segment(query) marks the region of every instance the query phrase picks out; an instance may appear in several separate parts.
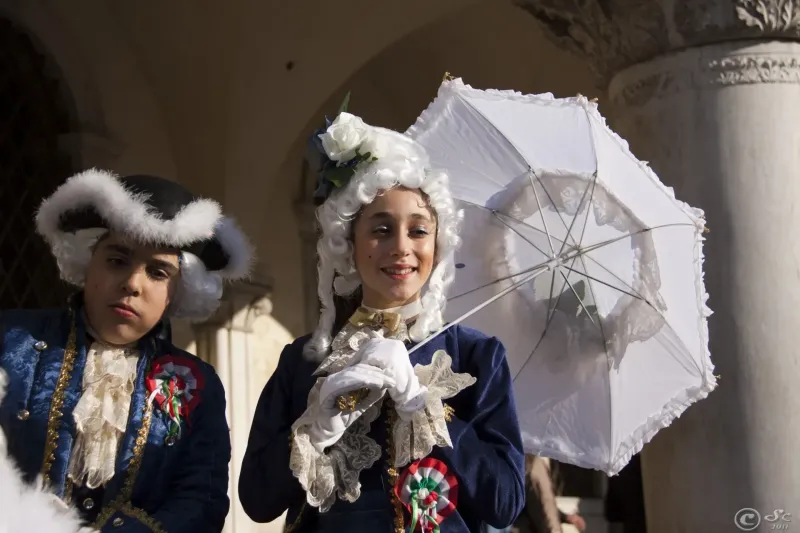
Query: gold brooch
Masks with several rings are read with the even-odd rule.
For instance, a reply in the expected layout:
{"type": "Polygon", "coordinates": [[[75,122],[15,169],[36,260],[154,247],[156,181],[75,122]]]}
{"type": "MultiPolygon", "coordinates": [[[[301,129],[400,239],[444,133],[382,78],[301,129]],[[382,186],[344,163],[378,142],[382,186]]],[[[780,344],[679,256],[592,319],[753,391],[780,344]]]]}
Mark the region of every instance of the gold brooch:
{"type": "Polygon", "coordinates": [[[350,393],[338,396],[336,400],[336,405],[340,411],[349,413],[355,411],[358,405],[362,402],[370,395],[370,388],[362,388],[350,392],[350,393]]]}
{"type": "Polygon", "coordinates": [[[444,418],[446,422],[451,422],[452,418],[455,413],[454,409],[449,405],[447,403],[443,403],[444,414],[444,418]]]}

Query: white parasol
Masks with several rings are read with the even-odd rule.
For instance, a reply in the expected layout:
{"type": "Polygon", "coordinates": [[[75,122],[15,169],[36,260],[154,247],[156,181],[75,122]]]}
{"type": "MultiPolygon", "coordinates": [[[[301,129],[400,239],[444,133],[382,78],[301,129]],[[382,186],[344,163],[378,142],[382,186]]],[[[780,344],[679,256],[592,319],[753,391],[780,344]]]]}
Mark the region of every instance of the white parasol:
{"type": "Polygon", "coordinates": [[[703,212],[678,201],[650,169],[631,154],[626,142],[609,129],[595,104],[583,97],[557,99],[550,95],[524,95],[514,91],[476,90],[457,80],[444,81],[435,100],[407,133],[428,149],[432,166],[449,172],[453,195],[464,211],[463,245],[456,257],[456,278],[449,295],[448,318],[498,337],[505,345],[514,382],[514,393],[526,452],[615,475],[660,429],[667,426],[692,403],[703,398],[717,386],[708,349],[706,293],[702,273],[703,212]]]}

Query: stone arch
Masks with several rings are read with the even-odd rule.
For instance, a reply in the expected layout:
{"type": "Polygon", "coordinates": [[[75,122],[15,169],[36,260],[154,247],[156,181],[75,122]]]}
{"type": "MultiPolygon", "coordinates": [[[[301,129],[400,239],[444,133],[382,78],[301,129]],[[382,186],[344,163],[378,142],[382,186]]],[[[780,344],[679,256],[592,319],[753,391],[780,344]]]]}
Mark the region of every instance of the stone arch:
{"type": "MultiPolygon", "coordinates": [[[[445,72],[450,71],[474,86],[505,88],[535,93],[552,91],[560,95],[597,94],[589,68],[584,62],[559,49],[543,35],[532,19],[510,3],[478,2],[456,9],[406,34],[382,50],[336,87],[331,87],[327,98],[313,113],[294,141],[281,167],[273,176],[282,180],[293,180],[291,195],[296,204],[296,216],[302,243],[299,260],[303,271],[301,284],[304,295],[304,313],[306,329],[311,328],[316,320],[315,224],[313,209],[307,202],[315,186],[316,175],[303,162],[308,134],[321,125],[323,115],[335,112],[345,93],[351,91],[350,109],[370,123],[404,131],[433,98],[445,72]]],[[[284,186],[273,182],[276,189],[284,186]]]]}
{"type": "MultiPolygon", "coordinates": [[[[580,74],[585,70],[580,61],[559,50],[542,36],[534,21],[509,3],[452,0],[447,2],[408,2],[348,18],[348,27],[358,28],[358,38],[340,39],[340,32],[306,25],[293,26],[293,41],[307,44],[264,50],[268,36],[279,41],[283,31],[276,24],[259,30],[257,38],[245,27],[239,69],[232,95],[225,203],[241,215],[240,221],[253,238],[271,277],[275,278],[274,314],[293,334],[307,333],[315,313],[302,310],[317,301],[312,288],[307,287],[299,265],[314,279],[313,251],[303,244],[291,221],[313,221],[313,212],[303,202],[302,164],[307,136],[319,125],[324,112],[334,112],[346,90],[353,89],[352,109],[374,123],[405,130],[432,98],[446,69],[478,85],[494,85],[541,92],[554,84],[539,71],[549,65],[548,75],[553,74],[557,62],[566,74],[555,76],[564,92],[588,85],[580,74]],[[505,66],[500,69],[493,57],[474,57],[488,41],[489,52],[495,56],[512,34],[515,52],[506,54],[505,66]],[[281,261],[268,256],[271,250],[280,251],[281,261]],[[286,59],[294,60],[292,71],[286,71],[286,59]],[[297,294],[310,291],[301,305],[297,294]],[[296,217],[295,208],[304,212],[296,217]],[[281,232],[268,230],[280,226],[281,232]]],[[[289,27],[293,24],[290,14],[272,12],[271,16],[289,27]]],[[[306,228],[306,240],[314,238],[313,228],[306,228]]],[[[338,20],[319,14],[314,20],[338,20]]],[[[249,13],[252,19],[265,22],[257,13],[249,13]]]]}
{"type": "Polygon", "coordinates": [[[11,2],[0,7],[0,16],[10,19],[23,28],[50,58],[54,69],[58,71],[64,93],[69,96],[74,114],[71,129],[60,137],[60,145],[71,154],[77,166],[84,168],[95,166],[108,168],[122,173],[130,171],[147,172],[173,177],[176,173],[171,144],[161,110],[135,53],[124,38],[125,33],[105,6],[86,3],[53,2],[11,2]]]}
{"type": "Polygon", "coordinates": [[[0,6],[0,16],[12,21],[24,30],[36,44],[38,49],[48,54],[52,68],[58,69],[58,76],[62,91],[70,98],[76,124],[84,124],[95,131],[104,131],[104,120],[99,95],[91,79],[90,72],[65,23],[55,10],[46,8],[44,4],[39,2],[18,2],[0,6]]]}

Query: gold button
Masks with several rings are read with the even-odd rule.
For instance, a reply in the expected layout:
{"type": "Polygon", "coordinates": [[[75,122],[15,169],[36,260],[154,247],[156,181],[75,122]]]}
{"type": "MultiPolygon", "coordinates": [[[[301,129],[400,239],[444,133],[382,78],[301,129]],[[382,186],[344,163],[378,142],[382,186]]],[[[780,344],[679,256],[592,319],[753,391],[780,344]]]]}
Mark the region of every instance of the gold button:
{"type": "Polygon", "coordinates": [[[85,510],[90,510],[94,508],[95,503],[93,499],[91,498],[86,498],[83,502],[83,506],[85,510]]]}
{"type": "Polygon", "coordinates": [[[42,351],[46,349],[48,345],[45,341],[38,341],[34,344],[34,348],[38,351],[42,351]]]}
{"type": "Polygon", "coordinates": [[[30,413],[29,411],[25,409],[22,409],[17,412],[17,417],[20,421],[24,421],[29,419],[30,413]]]}
{"type": "Polygon", "coordinates": [[[117,517],[112,521],[112,525],[115,527],[121,527],[124,523],[123,519],[119,517],[117,517]]]}

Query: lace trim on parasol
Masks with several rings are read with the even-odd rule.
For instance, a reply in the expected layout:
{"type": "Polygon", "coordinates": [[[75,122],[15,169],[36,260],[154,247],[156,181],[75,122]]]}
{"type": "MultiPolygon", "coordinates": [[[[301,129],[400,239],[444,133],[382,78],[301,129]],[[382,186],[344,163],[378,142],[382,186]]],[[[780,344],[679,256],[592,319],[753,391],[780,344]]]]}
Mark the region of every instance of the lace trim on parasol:
{"type": "Polygon", "coordinates": [[[395,467],[402,467],[414,460],[426,457],[432,452],[434,446],[449,447],[452,443],[447,426],[447,413],[443,400],[450,398],[476,382],[476,378],[466,373],[454,373],[451,367],[452,359],[445,351],[439,350],[434,353],[430,365],[415,365],[415,372],[422,386],[426,386],[428,390],[425,407],[413,414],[411,420],[405,421],[398,417],[392,429],[395,451],[395,467]]]}

